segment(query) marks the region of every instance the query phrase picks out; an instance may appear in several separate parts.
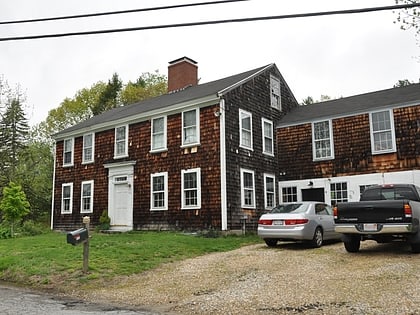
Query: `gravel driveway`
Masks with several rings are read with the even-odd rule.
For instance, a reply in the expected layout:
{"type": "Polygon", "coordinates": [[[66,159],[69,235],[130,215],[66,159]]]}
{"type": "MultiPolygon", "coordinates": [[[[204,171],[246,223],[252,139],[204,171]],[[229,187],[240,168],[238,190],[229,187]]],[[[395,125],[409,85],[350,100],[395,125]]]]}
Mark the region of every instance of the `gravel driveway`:
{"type": "Polygon", "coordinates": [[[308,248],[301,244],[281,243],[275,248],[269,248],[264,244],[251,245],[229,252],[211,254],[179,262],[166,264],[157,269],[140,274],[118,279],[113,283],[108,283],[78,295],[78,297],[97,302],[104,301],[108,303],[125,304],[146,308],[166,314],[333,314],[420,314],[420,254],[412,254],[407,246],[402,243],[381,244],[371,241],[366,241],[361,243],[361,252],[352,255],[345,251],[342,243],[329,244],[317,249],[308,248]]]}

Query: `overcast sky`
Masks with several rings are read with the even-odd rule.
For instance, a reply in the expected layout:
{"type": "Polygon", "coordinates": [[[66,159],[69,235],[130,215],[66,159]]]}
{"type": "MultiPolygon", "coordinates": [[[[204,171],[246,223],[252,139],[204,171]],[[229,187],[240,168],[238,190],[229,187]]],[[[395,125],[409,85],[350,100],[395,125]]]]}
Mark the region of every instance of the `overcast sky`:
{"type": "MultiPolygon", "coordinates": [[[[394,22],[398,16],[391,11],[368,13],[201,26],[46,39],[11,41],[0,41],[0,72],[12,87],[19,84],[26,95],[27,114],[31,125],[42,121],[48,116],[48,111],[59,106],[65,97],[73,97],[78,90],[89,87],[99,81],[107,81],[116,71],[124,82],[136,80],[142,73],[158,71],[166,76],[168,62],[186,55],[198,62],[198,75],[203,83],[272,63],[276,64],[299,102],[308,96],[319,99],[322,94],[334,97],[343,97],[390,88],[399,80],[407,79],[418,83],[420,76],[420,48],[416,43],[414,31],[402,31],[394,22]]],[[[0,38],[31,35],[110,29],[213,20],[338,10],[395,5],[395,0],[311,0],[289,1],[267,0],[251,0],[243,2],[92,18],[24,24],[0,25],[0,38]]],[[[186,3],[199,3],[207,0],[88,0],[57,1],[53,0],[0,0],[0,21],[20,20],[38,18],[143,8],[186,3]]]]}

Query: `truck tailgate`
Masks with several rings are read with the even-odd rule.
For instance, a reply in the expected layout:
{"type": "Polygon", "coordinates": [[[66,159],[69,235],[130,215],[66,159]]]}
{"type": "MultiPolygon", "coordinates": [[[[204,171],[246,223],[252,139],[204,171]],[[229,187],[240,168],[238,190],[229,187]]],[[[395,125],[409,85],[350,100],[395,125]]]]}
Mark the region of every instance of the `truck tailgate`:
{"type": "Polygon", "coordinates": [[[377,200],[371,201],[350,202],[337,205],[338,211],[338,215],[335,221],[337,223],[393,223],[410,222],[411,218],[406,218],[404,214],[404,204],[408,202],[407,200],[377,200]]]}

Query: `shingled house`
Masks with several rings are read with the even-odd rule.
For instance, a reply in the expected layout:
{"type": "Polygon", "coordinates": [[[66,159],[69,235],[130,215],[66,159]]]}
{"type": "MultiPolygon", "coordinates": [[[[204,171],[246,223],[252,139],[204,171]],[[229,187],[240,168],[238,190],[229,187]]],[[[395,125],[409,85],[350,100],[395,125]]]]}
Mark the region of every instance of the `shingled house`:
{"type": "Polygon", "coordinates": [[[168,93],[152,99],[110,110],[54,135],[56,143],[52,216],[52,228],[65,230],[79,227],[84,216],[89,216],[93,226],[98,225],[102,212],[107,209],[112,228],[125,230],[156,229],[203,229],[236,230],[241,228],[244,222],[251,227],[255,227],[259,215],[276,204],[279,178],[279,160],[275,129],[284,115],[298,105],[291,91],[274,63],[265,66],[208,83],[198,84],[196,62],[189,58],[184,57],[170,62],[168,69],[168,93]]]}
{"type": "Polygon", "coordinates": [[[278,148],[279,201],[318,200],[333,204],[343,201],[358,201],[361,194],[366,187],[373,184],[402,183],[412,183],[420,185],[420,84],[413,84],[408,86],[390,89],[304,106],[296,107],[281,119],[276,132],[278,148]]]}

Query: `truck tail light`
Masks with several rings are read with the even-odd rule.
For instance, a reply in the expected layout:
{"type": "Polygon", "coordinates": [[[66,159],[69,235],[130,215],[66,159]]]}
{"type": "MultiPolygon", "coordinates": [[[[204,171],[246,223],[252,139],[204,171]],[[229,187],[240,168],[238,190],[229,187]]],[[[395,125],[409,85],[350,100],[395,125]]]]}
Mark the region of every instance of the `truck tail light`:
{"type": "Polygon", "coordinates": [[[339,207],[335,206],[333,208],[333,213],[334,219],[337,219],[338,217],[338,208],[339,207]]]}
{"type": "Polygon", "coordinates": [[[274,220],[263,219],[260,219],[258,222],[259,225],[272,225],[272,221],[274,220]]]}
{"type": "Polygon", "coordinates": [[[411,206],[407,203],[405,204],[404,205],[404,213],[406,218],[411,218],[412,216],[412,211],[411,206]]]}
{"type": "Polygon", "coordinates": [[[288,219],[284,221],[284,225],[300,225],[308,223],[309,220],[307,219],[288,219]]]}

